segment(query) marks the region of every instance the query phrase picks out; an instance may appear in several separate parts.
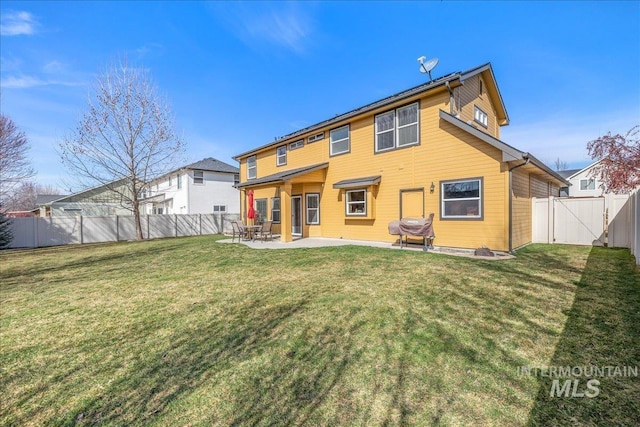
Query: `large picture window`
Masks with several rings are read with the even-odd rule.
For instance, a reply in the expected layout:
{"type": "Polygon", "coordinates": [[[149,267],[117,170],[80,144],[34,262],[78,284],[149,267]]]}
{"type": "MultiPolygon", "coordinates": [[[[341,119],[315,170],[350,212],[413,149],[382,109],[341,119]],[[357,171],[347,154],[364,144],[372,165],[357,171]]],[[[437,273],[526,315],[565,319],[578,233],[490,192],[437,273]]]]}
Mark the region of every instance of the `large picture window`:
{"type": "Polygon", "coordinates": [[[346,216],[367,216],[366,189],[360,189],[358,190],[352,190],[346,191],[346,216]]]}
{"type": "Polygon", "coordinates": [[[482,219],[482,179],[479,178],[441,182],[441,219],[482,219]]]}
{"type": "Polygon", "coordinates": [[[341,127],[330,131],[330,155],[334,155],[346,153],[350,151],[350,131],[349,124],[345,126],[341,127]]]}
{"type": "Polygon", "coordinates": [[[254,179],[257,177],[257,173],[256,156],[252,156],[248,158],[247,159],[247,179],[254,179]]]}
{"type": "Polygon", "coordinates": [[[413,104],[380,114],[375,117],[375,151],[380,152],[411,145],[419,144],[419,106],[417,102],[413,104]]]}
{"type": "Polygon", "coordinates": [[[273,197],[275,198],[271,198],[271,220],[275,223],[279,223],[281,222],[281,218],[280,214],[281,210],[280,205],[280,198],[278,197],[273,197]]]}
{"type": "Polygon", "coordinates": [[[313,193],[306,195],[306,223],[310,225],[315,225],[320,223],[319,208],[319,194],[313,193]]]}

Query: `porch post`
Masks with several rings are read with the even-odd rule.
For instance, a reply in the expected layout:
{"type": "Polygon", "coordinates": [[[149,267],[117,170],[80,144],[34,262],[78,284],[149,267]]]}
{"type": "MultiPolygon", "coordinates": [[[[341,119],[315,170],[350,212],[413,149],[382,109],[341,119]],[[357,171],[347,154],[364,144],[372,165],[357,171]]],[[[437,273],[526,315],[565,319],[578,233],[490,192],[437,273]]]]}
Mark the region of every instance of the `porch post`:
{"type": "Polygon", "coordinates": [[[281,201],[281,222],[280,226],[281,230],[281,242],[292,242],[292,217],[291,202],[292,184],[289,182],[285,182],[281,187],[280,195],[281,201]]]}

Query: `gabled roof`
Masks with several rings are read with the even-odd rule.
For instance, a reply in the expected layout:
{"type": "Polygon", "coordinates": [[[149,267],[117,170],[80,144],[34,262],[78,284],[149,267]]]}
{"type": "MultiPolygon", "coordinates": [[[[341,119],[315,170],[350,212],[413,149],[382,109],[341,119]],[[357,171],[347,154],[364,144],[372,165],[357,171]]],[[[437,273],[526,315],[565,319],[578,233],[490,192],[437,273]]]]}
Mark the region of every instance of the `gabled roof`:
{"type": "Polygon", "coordinates": [[[596,165],[601,162],[601,160],[597,160],[599,161],[594,162],[587,166],[581,169],[570,170],[573,172],[573,173],[567,177],[568,180],[573,178],[583,172],[589,169],[590,169],[596,165]]]}
{"type": "Polygon", "coordinates": [[[183,167],[177,170],[183,169],[198,170],[204,170],[213,172],[234,173],[239,173],[239,169],[236,167],[223,162],[211,157],[208,157],[183,167]]]}
{"type": "Polygon", "coordinates": [[[54,201],[67,196],[65,195],[47,195],[37,194],[36,197],[36,206],[40,206],[49,204],[54,201]]]}
{"type": "Polygon", "coordinates": [[[322,163],[281,172],[260,178],[256,179],[251,179],[236,185],[237,188],[242,188],[252,186],[275,183],[278,182],[285,182],[299,176],[318,170],[327,168],[330,163],[322,163]]]}
{"type": "Polygon", "coordinates": [[[457,80],[462,84],[468,79],[479,74],[483,75],[487,84],[487,89],[494,102],[499,120],[501,125],[508,125],[508,116],[500,93],[498,89],[493,70],[490,63],[487,63],[463,72],[454,72],[438,78],[430,82],[419,85],[347,112],[278,138],[274,141],[245,152],[238,154],[232,158],[239,161],[241,158],[253,153],[258,152],[267,148],[283,144],[286,141],[307,133],[311,132],[374,110],[404,99],[444,86],[457,80]]]}
{"type": "Polygon", "coordinates": [[[503,161],[510,162],[508,161],[526,160],[552,177],[560,183],[565,185],[569,185],[568,180],[557,172],[548,167],[545,163],[541,161],[529,153],[521,151],[514,147],[481,131],[459,119],[441,110],[439,114],[441,118],[462,130],[476,137],[490,145],[502,151],[503,155],[503,161]]]}
{"type": "Polygon", "coordinates": [[[567,179],[568,179],[575,174],[581,171],[583,169],[571,169],[567,170],[557,171],[558,174],[567,179]]]}
{"type": "Polygon", "coordinates": [[[60,202],[69,201],[79,196],[85,196],[102,191],[108,191],[114,188],[122,186],[128,179],[126,178],[121,178],[102,184],[100,184],[90,188],[82,190],[72,194],[63,196],[57,196],[60,198],[50,201],[49,204],[60,202]]]}

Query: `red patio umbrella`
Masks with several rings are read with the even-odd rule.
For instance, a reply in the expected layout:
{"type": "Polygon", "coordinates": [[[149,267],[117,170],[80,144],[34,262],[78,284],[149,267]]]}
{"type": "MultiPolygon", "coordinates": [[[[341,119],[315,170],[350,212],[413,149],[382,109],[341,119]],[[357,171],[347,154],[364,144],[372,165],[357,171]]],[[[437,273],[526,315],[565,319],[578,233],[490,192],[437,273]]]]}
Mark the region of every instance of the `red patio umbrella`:
{"type": "Polygon", "coordinates": [[[254,194],[253,190],[249,190],[248,193],[248,205],[247,218],[253,220],[255,217],[255,213],[253,205],[254,205],[254,194]]]}

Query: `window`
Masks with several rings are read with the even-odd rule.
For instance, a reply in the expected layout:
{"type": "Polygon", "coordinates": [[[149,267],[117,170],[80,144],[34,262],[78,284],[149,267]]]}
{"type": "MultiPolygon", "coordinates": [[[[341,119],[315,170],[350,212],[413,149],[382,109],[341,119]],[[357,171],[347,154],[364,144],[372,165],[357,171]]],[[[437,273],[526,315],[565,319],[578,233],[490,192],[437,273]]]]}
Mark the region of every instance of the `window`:
{"type": "Polygon", "coordinates": [[[418,102],[410,105],[377,115],[375,118],[375,152],[385,151],[406,146],[418,144],[419,140],[419,115],[418,102]]]}
{"type": "Polygon", "coordinates": [[[310,144],[311,143],[324,139],[324,132],[322,132],[308,137],[307,140],[310,144]]]}
{"type": "Polygon", "coordinates": [[[590,178],[588,179],[584,179],[580,180],[580,190],[595,190],[595,180],[594,178],[590,178]]]}
{"type": "Polygon", "coordinates": [[[306,223],[312,225],[320,223],[319,210],[319,194],[312,193],[314,194],[306,194],[306,223]]]}
{"type": "Polygon", "coordinates": [[[171,187],[172,185],[172,178],[173,177],[169,176],[168,181],[168,186],[171,187]]]}
{"type": "Polygon", "coordinates": [[[344,126],[330,131],[330,155],[336,155],[346,153],[350,151],[349,125],[344,126]]]}
{"type": "Polygon", "coordinates": [[[247,159],[247,179],[254,179],[257,177],[257,173],[256,156],[252,156],[248,158],[247,159]]]}
{"type": "Polygon", "coordinates": [[[256,214],[255,218],[256,222],[261,222],[267,219],[267,200],[268,199],[265,198],[261,199],[256,199],[255,202],[255,214],[256,214]]]}
{"type": "Polygon", "coordinates": [[[367,216],[366,201],[366,189],[361,189],[359,190],[352,190],[346,191],[346,216],[367,216]]]}
{"type": "Polygon", "coordinates": [[[489,126],[488,125],[488,117],[486,113],[478,107],[474,105],[474,120],[478,123],[485,127],[489,126]]]}
{"type": "Polygon", "coordinates": [[[271,198],[271,220],[275,223],[280,223],[281,219],[280,214],[280,198],[278,197],[273,197],[275,198],[271,198]]]}
{"type": "Polygon", "coordinates": [[[277,166],[286,165],[287,161],[287,147],[288,146],[284,145],[276,148],[276,164],[277,166]]]}
{"type": "Polygon", "coordinates": [[[300,148],[304,146],[304,140],[299,140],[289,144],[289,150],[294,150],[300,148]]]}
{"type": "Polygon", "coordinates": [[[239,174],[234,174],[234,186],[235,186],[240,183],[240,181],[239,174]]]}
{"type": "Polygon", "coordinates": [[[203,184],[204,182],[204,175],[203,171],[199,170],[194,170],[193,175],[194,184],[203,184]]]}
{"type": "Polygon", "coordinates": [[[441,219],[482,219],[482,178],[470,179],[465,180],[441,182],[441,219]]]}
{"type": "Polygon", "coordinates": [[[222,213],[226,212],[226,205],[213,205],[213,212],[216,213],[222,213]]]}
{"type": "Polygon", "coordinates": [[[177,177],[177,188],[180,189],[182,188],[182,175],[178,174],[177,177]]]}

